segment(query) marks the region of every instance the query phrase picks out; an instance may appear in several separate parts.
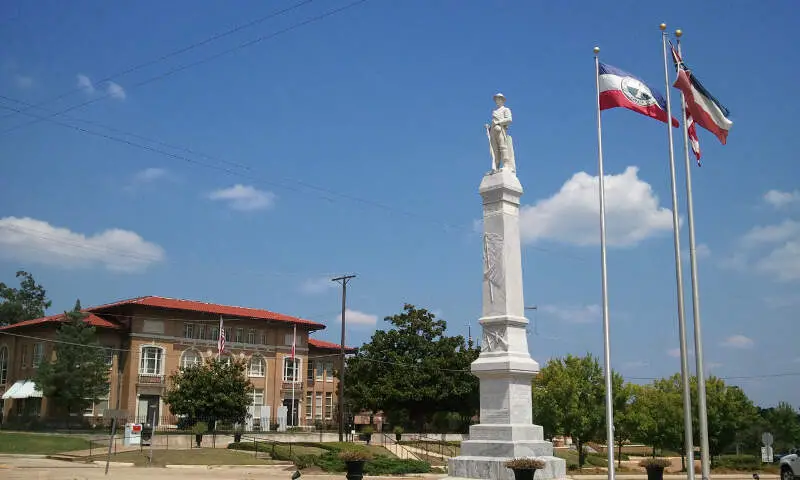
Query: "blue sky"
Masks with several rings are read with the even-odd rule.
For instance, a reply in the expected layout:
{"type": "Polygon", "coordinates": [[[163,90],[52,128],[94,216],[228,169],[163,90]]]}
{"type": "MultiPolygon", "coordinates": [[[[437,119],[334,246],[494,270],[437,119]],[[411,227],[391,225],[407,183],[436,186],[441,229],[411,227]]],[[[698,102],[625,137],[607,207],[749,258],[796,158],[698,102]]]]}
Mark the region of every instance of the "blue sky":
{"type": "MultiPolygon", "coordinates": [[[[799,377],[770,377],[800,370],[794,314],[800,302],[800,199],[795,120],[800,103],[782,98],[800,72],[789,35],[800,8],[792,1],[729,3],[724,10],[696,2],[672,2],[641,8],[640,2],[586,3],[579,7],[550,3],[369,0],[318,21],[294,26],[348,3],[344,0],[317,1],[103,83],[103,79],[291,5],[289,1],[187,2],[11,1],[0,6],[0,147],[3,153],[0,201],[0,281],[13,284],[16,269],[27,269],[49,290],[54,312],[70,307],[77,296],[86,305],[149,294],[266,308],[328,323],[320,338],[338,339],[339,290],[326,278],[343,272],[357,272],[347,296],[353,322],[348,343],[361,344],[407,301],[440,313],[453,333],[477,332],[480,313],[481,246],[473,224],[482,215],[477,186],[490,165],[483,126],[493,107],[492,94],[503,91],[514,114],[512,133],[524,195],[522,220],[526,303],[537,306],[529,339],[533,357],[542,363],[554,355],[602,353],[596,207],[596,143],[592,46],[601,45],[601,60],[633,73],[664,90],[659,23],[684,30],[684,58],[704,83],[731,111],[734,125],[724,148],[709,132],[699,131],[705,165],[693,169],[705,352],[708,372],[731,379],[762,405],[784,400],[800,405],[799,377]],[[34,118],[7,109],[27,108],[21,102],[44,104],[27,112],[41,117],[79,105],[62,116],[9,130],[34,118]],[[259,37],[267,39],[223,53],[259,37]]],[[[675,283],[665,125],[617,108],[603,113],[607,183],[613,366],[630,379],[666,376],[678,370],[675,283]]],[[[681,137],[677,136],[681,214],[685,215],[681,137]]],[[[687,319],[692,322],[686,260],[687,319]]]]}

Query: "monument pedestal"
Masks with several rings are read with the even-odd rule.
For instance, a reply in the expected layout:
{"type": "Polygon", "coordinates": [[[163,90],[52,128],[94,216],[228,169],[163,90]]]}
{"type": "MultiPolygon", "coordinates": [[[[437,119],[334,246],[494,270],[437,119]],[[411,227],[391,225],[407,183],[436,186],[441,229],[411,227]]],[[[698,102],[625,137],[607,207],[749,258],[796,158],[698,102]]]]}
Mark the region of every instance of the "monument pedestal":
{"type": "Polygon", "coordinates": [[[519,222],[519,209],[522,187],[513,169],[505,168],[490,172],[484,176],[479,190],[483,200],[484,237],[483,242],[484,269],[483,290],[483,315],[480,321],[483,332],[480,357],[471,365],[471,370],[480,380],[480,424],[470,427],[469,440],[462,442],[460,456],[448,460],[449,479],[514,479],[513,471],[505,467],[504,463],[512,458],[536,457],[546,461],[546,467],[536,473],[537,480],[566,478],[566,461],[553,456],[553,444],[544,440],[542,427],[533,424],[531,381],[540,368],[529,354],[526,336],[528,321],[524,316],[524,309],[519,222]]]}

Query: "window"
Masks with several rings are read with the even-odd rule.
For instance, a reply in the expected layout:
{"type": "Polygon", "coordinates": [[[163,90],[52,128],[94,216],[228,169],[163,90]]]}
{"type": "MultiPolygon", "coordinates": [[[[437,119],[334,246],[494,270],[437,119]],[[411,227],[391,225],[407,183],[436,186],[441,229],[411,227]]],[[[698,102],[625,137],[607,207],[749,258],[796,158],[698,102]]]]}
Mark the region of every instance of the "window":
{"type": "Polygon", "coordinates": [[[266,331],[262,330],[260,334],[261,339],[261,343],[262,345],[266,345],[267,343],[267,336],[266,331]]]}
{"type": "Polygon", "coordinates": [[[22,345],[21,352],[21,367],[26,369],[27,365],[28,347],[27,345],[22,345]]]}
{"type": "Polygon", "coordinates": [[[323,408],[322,393],[316,393],[315,406],[315,418],[318,419],[322,419],[323,413],[323,408]]]}
{"type": "Polygon", "coordinates": [[[284,357],[284,361],[283,382],[298,382],[300,379],[300,359],[298,358],[293,359],[289,357],[284,357]]]}
{"type": "Polygon", "coordinates": [[[285,334],[285,340],[284,342],[286,346],[291,346],[293,343],[293,334],[289,333],[290,334],[285,334]]]}
{"type": "Polygon", "coordinates": [[[253,400],[252,405],[255,406],[263,406],[264,404],[264,390],[262,389],[254,389],[253,394],[253,400]]]}
{"type": "Polygon", "coordinates": [[[307,419],[311,419],[313,415],[312,394],[311,392],[307,392],[306,395],[305,415],[307,419]]]}
{"type": "Polygon", "coordinates": [[[148,347],[143,347],[141,351],[141,359],[139,373],[141,375],[161,375],[163,371],[163,350],[159,347],[154,347],[150,346],[148,347]]]}
{"type": "Polygon", "coordinates": [[[333,406],[333,401],[332,392],[329,392],[325,393],[325,419],[330,419],[332,418],[333,406]]]}
{"type": "Polygon", "coordinates": [[[229,342],[233,339],[232,333],[233,335],[233,329],[230,327],[224,327],[225,336],[225,340],[229,342]]]}
{"type": "Polygon", "coordinates": [[[184,326],[184,338],[190,339],[194,338],[194,324],[189,323],[185,323],[184,326]]]}
{"type": "Polygon", "coordinates": [[[201,357],[196,351],[192,350],[187,350],[183,352],[181,358],[180,367],[184,369],[197,365],[201,363],[201,357]]]}
{"type": "Polygon", "coordinates": [[[32,360],[32,365],[34,368],[38,367],[42,360],[44,355],[44,347],[43,343],[35,343],[33,347],[32,360]]]}
{"type": "Polygon", "coordinates": [[[235,342],[238,343],[242,343],[243,341],[243,328],[236,328],[236,332],[235,342]]]}
{"type": "Polygon", "coordinates": [[[211,327],[210,332],[209,340],[212,340],[217,341],[219,338],[219,327],[217,326],[213,326],[215,327],[211,327]]]}
{"type": "Polygon", "coordinates": [[[96,402],[89,403],[89,404],[84,411],[84,416],[102,416],[108,408],[109,401],[107,397],[102,399],[100,399],[96,402]]]}
{"type": "Polygon", "coordinates": [[[5,345],[0,348],[0,385],[4,385],[7,381],[8,365],[8,349],[5,345]]]}
{"type": "Polygon", "coordinates": [[[310,382],[313,378],[313,367],[315,363],[317,364],[320,362],[313,362],[310,360],[308,360],[307,365],[307,373],[306,377],[310,382]]]}
{"type": "Polygon", "coordinates": [[[264,369],[264,361],[262,357],[258,356],[251,357],[249,368],[249,377],[264,377],[265,374],[264,369]]]}
{"type": "Polygon", "coordinates": [[[113,347],[108,347],[107,345],[104,349],[104,356],[105,364],[110,367],[112,366],[113,362],[114,352],[113,347]]]}
{"type": "Polygon", "coordinates": [[[250,329],[248,330],[247,339],[247,343],[250,344],[255,344],[256,335],[255,330],[256,329],[250,329]]]}
{"type": "Polygon", "coordinates": [[[326,381],[328,382],[332,382],[334,377],[334,362],[330,361],[326,363],[325,367],[326,373],[325,372],[326,381]]]}
{"type": "Polygon", "coordinates": [[[196,327],[197,332],[196,333],[196,338],[199,339],[206,339],[206,325],[202,324],[200,324],[196,325],[196,327]]]}
{"type": "Polygon", "coordinates": [[[316,362],[316,367],[315,380],[317,381],[321,381],[323,380],[324,368],[326,364],[326,363],[320,361],[316,362]]]}

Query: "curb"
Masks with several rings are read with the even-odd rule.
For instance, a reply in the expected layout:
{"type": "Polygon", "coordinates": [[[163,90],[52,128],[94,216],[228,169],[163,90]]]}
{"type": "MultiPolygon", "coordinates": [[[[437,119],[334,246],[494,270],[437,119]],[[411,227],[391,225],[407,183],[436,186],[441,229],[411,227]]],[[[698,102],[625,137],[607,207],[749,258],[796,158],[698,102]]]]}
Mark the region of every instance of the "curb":
{"type": "Polygon", "coordinates": [[[20,458],[41,459],[48,458],[48,455],[38,454],[0,454],[0,458],[20,458]]]}
{"type": "Polygon", "coordinates": [[[225,469],[280,469],[285,470],[290,465],[265,465],[261,464],[251,465],[192,465],[168,464],[164,468],[173,469],[204,469],[208,470],[225,469]]]}
{"type": "MultiPolygon", "coordinates": [[[[130,462],[109,462],[109,467],[134,467],[135,465],[134,463],[130,462]]],[[[106,463],[105,461],[96,460],[91,463],[104,467],[106,463]]]]}

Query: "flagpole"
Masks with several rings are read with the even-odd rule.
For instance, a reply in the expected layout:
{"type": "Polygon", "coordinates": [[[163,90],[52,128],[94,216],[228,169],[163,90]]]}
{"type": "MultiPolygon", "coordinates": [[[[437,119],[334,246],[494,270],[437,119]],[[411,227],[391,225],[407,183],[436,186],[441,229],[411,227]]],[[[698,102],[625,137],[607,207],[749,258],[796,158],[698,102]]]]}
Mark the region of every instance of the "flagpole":
{"type": "MultiPolygon", "coordinates": [[[[686,173],[687,214],[689,237],[689,245],[692,291],[694,335],[697,384],[698,408],[700,438],[702,480],[707,480],[710,475],[709,452],[706,397],[706,391],[703,360],[699,290],[699,284],[697,266],[693,204],[691,164],[689,156],[688,133],[686,122],[685,102],[683,92],[681,92],[681,99],[683,115],[684,150],[686,173]]],[[[675,33],[677,40],[677,46],[678,54],[681,55],[681,48],[680,39],[683,33],[679,28],[675,33]]]]}
{"type": "Polygon", "coordinates": [[[606,417],[608,479],[613,480],[615,476],[614,451],[613,408],[612,375],[610,356],[609,312],[608,301],[607,278],[606,241],[605,206],[604,177],[604,169],[602,147],[602,129],[600,99],[599,66],[599,47],[594,47],[595,61],[596,93],[598,149],[599,203],[600,223],[601,271],[604,346],[604,363],[606,395],[605,397],[606,417]]]}
{"type": "Polygon", "coordinates": [[[297,426],[294,424],[296,412],[295,397],[295,386],[297,378],[299,374],[297,366],[295,349],[296,347],[296,323],[293,327],[292,359],[293,371],[292,383],[291,398],[292,411],[291,414],[291,427],[297,426]]]}
{"type": "Polygon", "coordinates": [[[687,464],[687,480],[694,480],[694,457],[692,417],[690,390],[690,373],[688,365],[688,353],[687,349],[683,277],[680,247],[680,236],[675,163],[673,147],[673,139],[670,89],[667,62],[667,41],[666,24],[662,23],[660,27],[662,34],[662,44],[664,68],[665,90],[667,109],[667,123],[669,147],[669,158],[671,181],[673,229],[677,295],[682,390],[682,394],[684,417],[684,434],[685,452],[687,464]]]}

